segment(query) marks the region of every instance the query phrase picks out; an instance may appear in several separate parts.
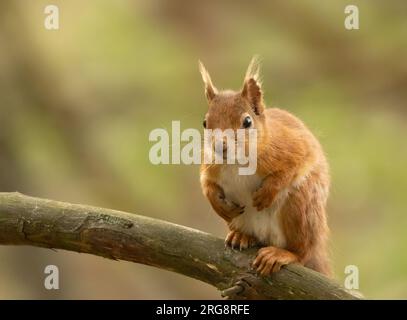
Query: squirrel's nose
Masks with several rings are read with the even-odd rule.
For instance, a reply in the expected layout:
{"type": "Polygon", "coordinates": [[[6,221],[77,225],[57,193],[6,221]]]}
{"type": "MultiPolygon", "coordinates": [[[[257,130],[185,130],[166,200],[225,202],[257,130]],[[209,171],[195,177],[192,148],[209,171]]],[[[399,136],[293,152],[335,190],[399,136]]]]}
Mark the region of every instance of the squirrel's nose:
{"type": "Polygon", "coordinates": [[[217,151],[219,153],[223,153],[225,155],[227,152],[227,142],[225,141],[224,140],[222,144],[222,142],[217,143],[215,147],[215,151],[217,151]]]}

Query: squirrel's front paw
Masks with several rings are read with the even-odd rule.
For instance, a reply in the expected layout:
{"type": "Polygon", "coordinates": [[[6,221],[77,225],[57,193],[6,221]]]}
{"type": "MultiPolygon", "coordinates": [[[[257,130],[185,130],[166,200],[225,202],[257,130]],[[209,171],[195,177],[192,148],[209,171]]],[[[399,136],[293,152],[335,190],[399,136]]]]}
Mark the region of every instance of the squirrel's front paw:
{"type": "Polygon", "coordinates": [[[271,206],[277,192],[271,189],[264,186],[263,186],[253,193],[253,207],[257,208],[258,211],[260,211],[271,206]]]}
{"type": "Polygon", "coordinates": [[[231,230],[228,234],[225,240],[225,244],[229,246],[234,249],[237,248],[240,250],[246,249],[253,246],[257,245],[257,239],[253,237],[234,230],[231,230]]]}
{"type": "Polygon", "coordinates": [[[280,270],[282,266],[292,263],[297,262],[298,260],[297,256],[289,251],[271,246],[259,249],[257,256],[253,263],[253,267],[257,269],[255,270],[263,276],[266,276],[272,273],[280,270]]]}
{"type": "Polygon", "coordinates": [[[242,206],[234,202],[227,199],[221,194],[218,195],[218,200],[219,210],[222,211],[223,215],[227,216],[228,218],[232,219],[244,213],[245,206],[242,206]]]}

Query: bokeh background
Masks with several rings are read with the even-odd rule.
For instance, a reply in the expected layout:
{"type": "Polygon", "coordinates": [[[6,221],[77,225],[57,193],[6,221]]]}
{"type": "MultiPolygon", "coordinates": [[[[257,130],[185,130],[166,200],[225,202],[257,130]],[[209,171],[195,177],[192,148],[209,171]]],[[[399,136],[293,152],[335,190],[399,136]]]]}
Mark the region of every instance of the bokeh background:
{"type": "MultiPolygon", "coordinates": [[[[369,298],[407,298],[407,111],[407,1],[379,1],[316,1],[163,1],[98,0],[86,1],[2,0],[0,4],[0,191],[19,191],[30,195],[125,210],[197,228],[223,237],[227,229],[201,194],[197,166],[174,165],[154,166],[149,161],[149,132],[156,128],[171,128],[171,120],[181,120],[182,128],[201,128],[206,105],[196,60],[203,59],[217,87],[240,88],[249,59],[255,52],[262,56],[265,98],[268,105],[282,107],[302,118],[321,140],[330,161],[333,181],[329,207],[329,219],[332,232],[331,248],[337,281],[343,282],[345,265],[359,266],[361,292],[369,298]],[[360,13],[360,31],[347,31],[344,27],[344,7],[349,4],[358,5],[360,13]],[[60,29],[52,32],[44,28],[44,7],[54,3],[60,8],[60,29]]],[[[218,292],[206,284],[169,272],[125,262],[116,262],[84,254],[25,247],[2,247],[0,251],[0,298],[137,299],[219,298],[218,292]],[[60,272],[60,291],[44,290],[44,267],[49,264],[58,265],[60,272]]]]}

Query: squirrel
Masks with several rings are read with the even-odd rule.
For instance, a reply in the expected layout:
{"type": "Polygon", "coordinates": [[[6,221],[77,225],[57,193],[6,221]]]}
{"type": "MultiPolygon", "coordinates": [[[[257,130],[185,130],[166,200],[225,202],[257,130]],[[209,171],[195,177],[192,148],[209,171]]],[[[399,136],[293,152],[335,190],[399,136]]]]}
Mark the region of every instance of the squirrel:
{"type": "Polygon", "coordinates": [[[209,107],[203,122],[205,129],[255,129],[257,133],[257,167],[254,175],[238,175],[237,164],[201,164],[200,173],[200,181],[204,196],[208,199],[215,212],[226,221],[229,231],[225,240],[225,245],[242,250],[251,247],[260,247],[252,264],[253,269],[263,276],[279,271],[282,266],[292,263],[298,263],[331,277],[330,263],[327,251],[329,229],[327,224],[326,207],[330,184],[329,167],[320,143],[302,121],[288,112],[278,108],[266,108],[263,97],[259,71],[260,65],[256,55],[251,61],[247,70],[242,89],[238,91],[227,90],[219,92],[212,83],[211,77],[200,60],[199,67],[205,86],[205,93],[209,107]]]}

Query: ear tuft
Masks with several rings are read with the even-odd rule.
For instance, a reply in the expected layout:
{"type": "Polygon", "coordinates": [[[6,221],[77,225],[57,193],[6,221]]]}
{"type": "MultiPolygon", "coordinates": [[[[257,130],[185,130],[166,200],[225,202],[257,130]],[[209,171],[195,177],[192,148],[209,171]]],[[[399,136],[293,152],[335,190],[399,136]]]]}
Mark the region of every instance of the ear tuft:
{"type": "Polygon", "coordinates": [[[260,59],[258,55],[254,55],[250,63],[246,72],[245,79],[245,81],[252,79],[256,81],[259,85],[259,87],[261,87],[260,74],[260,63],[261,65],[260,59]]]}
{"type": "Polygon", "coordinates": [[[208,72],[201,61],[199,59],[199,70],[200,72],[205,85],[205,94],[207,98],[208,101],[210,101],[215,97],[218,92],[216,88],[212,83],[211,78],[208,72]]]}
{"type": "Polygon", "coordinates": [[[256,54],[252,59],[247,69],[242,90],[241,95],[248,100],[255,113],[259,115],[263,112],[264,108],[263,101],[263,96],[261,88],[260,71],[260,62],[259,58],[256,54]]]}

